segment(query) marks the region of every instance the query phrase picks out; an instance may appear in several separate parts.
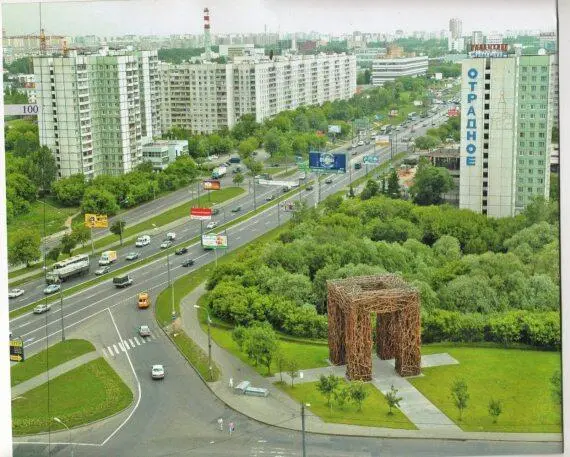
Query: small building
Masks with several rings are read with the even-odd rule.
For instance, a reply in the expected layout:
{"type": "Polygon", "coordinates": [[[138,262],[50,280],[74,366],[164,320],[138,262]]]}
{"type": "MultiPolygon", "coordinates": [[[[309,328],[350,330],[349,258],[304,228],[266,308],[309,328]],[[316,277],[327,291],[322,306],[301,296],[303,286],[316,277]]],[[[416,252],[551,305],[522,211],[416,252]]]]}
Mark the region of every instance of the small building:
{"type": "Polygon", "coordinates": [[[454,188],[449,192],[443,195],[444,200],[448,203],[458,207],[459,203],[459,194],[460,172],[460,153],[459,145],[454,147],[439,148],[430,152],[424,152],[419,155],[426,157],[433,166],[445,168],[449,171],[454,183],[454,188]]]}
{"type": "Polygon", "coordinates": [[[150,161],[153,165],[153,169],[156,171],[164,170],[169,164],[175,161],[177,157],[188,154],[188,142],[185,140],[159,140],[143,145],[142,149],[143,155],[143,161],[150,161]]]}
{"type": "Polygon", "coordinates": [[[388,81],[394,81],[396,78],[406,76],[413,76],[413,77],[427,74],[428,64],[428,56],[421,56],[419,57],[415,57],[375,59],[372,64],[372,70],[371,81],[374,86],[382,85],[388,81]]]}

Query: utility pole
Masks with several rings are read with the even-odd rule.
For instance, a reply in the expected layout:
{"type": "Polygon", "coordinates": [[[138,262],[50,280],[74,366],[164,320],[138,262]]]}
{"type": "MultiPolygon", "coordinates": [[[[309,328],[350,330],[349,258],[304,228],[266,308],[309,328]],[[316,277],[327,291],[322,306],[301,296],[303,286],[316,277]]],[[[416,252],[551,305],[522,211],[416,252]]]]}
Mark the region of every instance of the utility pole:
{"type": "Polygon", "coordinates": [[[317,204],[320,203],[321,197],[321,177],[320,173],[317,174],[318,186],[318,193],[317,204]]]}
{"type": "Polygon", "coordinates": [[[253,196],[254,210],[256,210],[256,194],[255,183],[255,179],[253,176],[252,180],[253,190],[253,196]]]}
{"type": "Polygon", "coordinates": [[[302,403],[301,404],[301,410],[302,440],[302,457],[306,457],[306,451],[305,430],[305,406],[304,402],[302,403]]]}
{"type": "Polygon", "coordinates": [[[176,313],[175,314],[174,298],[174,294],[173,285],[171,281],[170,268],[169,258],[169,254],[167,254],[167,262],[168,280],[169,286],[171,293],[171,309],[172,319],[174,320],[176,313]]]}
{"type": "Polygon", "coordinates": [[[91,224],[90,231],[91,242],[92,252],[93,257],[94,255],[94,250],[93,233],[93,227],[91,224]]]}
{"type": "Polygon", "coordinates": [[[209,309],[207,309],[207,316],[208,344],[208,365],[209,369],[210,381],[214,380],[213,379],[212,368],[212,363],[211,350],[212,346],[211,339],[211,332],[210,327],[211,321],[209,313],[209,309]]]}
{"type": "Polygon", "coordinates": [[[277,213],[278,221],[278,225],[280,225],[280,207],[281,203],[279,203],[281,202],[277,203],[277,213]]]}
{"type": "Polygon", "coordinates": [[[60,297],[60,303],[61,321],[61,325],[62,341],[65,341],[64,321],[63,306],[63,295],[61,286],[59,291],[60,297]]]}

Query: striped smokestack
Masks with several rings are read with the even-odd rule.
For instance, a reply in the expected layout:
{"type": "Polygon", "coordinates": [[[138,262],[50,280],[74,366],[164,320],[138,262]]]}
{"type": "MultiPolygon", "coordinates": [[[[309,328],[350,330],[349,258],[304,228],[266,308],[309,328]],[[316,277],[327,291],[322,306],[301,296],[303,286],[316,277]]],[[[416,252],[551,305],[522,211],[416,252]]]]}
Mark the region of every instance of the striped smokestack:
{"type": "Polygon", "coordinates": [[[204,38],[205,56],[207,59],[211,58],[211,46],[210,25],[210,21],[209,10],[206,6],[203,11],[204,27],[204,38]]]}

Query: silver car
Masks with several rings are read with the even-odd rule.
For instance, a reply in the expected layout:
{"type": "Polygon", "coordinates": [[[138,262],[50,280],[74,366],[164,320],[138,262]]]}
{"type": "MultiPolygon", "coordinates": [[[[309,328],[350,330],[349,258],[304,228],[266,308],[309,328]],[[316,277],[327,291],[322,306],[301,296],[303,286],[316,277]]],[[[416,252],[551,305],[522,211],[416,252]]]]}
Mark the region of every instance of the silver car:
{"type": "Polygon", "coordinates": [[[51,309],[51,305],[49,304],[40,304],[35,307],[33,311],[34,314],[41,314],[46,312],[50,310],[51,309]]]}

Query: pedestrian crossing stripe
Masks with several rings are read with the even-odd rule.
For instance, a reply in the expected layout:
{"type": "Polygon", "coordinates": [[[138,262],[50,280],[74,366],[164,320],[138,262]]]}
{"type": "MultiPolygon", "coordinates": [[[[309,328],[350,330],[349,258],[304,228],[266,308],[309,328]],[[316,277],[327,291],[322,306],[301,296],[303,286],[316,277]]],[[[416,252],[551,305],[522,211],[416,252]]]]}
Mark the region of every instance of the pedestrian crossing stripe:
{"type": "Polygon", "coordinates": [[[111,345],[102,348],[103,355],[106,357],[114,357],[122,352],[129,350],[147,343],[147,339],[150,340],[158,338],[152,333],[147,337],[140,337],[135,336],[131,338],[123,340],[111,345]]]}

